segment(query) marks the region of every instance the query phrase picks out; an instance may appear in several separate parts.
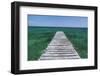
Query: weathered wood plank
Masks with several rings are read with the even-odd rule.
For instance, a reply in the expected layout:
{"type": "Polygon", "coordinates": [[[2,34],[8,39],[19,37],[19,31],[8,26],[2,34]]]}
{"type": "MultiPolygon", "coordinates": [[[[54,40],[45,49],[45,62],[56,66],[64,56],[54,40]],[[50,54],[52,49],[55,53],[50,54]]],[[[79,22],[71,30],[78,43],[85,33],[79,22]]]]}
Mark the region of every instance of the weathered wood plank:
{"type": "Polygon", "coordinates": [[[74,48],[72,44],[65,35],[64,33],[65,32],[60,31],[56,32],[56,33],[52,40],[48,45],[48,46],[44,51],[44,52],[41,56],[39,60],[51,60],[64,59],[80,59],[80,57],[74,48]]]}

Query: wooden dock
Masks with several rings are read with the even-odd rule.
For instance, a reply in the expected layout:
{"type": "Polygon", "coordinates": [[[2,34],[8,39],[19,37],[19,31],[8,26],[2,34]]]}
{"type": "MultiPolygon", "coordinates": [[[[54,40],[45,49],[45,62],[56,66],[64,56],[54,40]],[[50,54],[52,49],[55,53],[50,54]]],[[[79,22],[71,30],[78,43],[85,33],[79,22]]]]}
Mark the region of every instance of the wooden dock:
{"type": "Polygon", "coordinates": [[[56,60],[69,59],[80,59],[80,57],[74,48],[72,44],[65,35],[63,31],[57,31],[55,35],[51,41],[48,46],[44,51],[44,52],[41,56],[39,60],[56,60]]]}

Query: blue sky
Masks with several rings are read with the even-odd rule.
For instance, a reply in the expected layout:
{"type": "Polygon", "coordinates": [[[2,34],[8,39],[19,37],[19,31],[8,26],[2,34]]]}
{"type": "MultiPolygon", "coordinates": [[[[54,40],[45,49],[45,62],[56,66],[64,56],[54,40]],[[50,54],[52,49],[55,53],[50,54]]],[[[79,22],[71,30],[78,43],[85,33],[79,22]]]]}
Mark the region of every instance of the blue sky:
{"type": "Polygon", "coordinates": [[[88,25],[88,17],[72,16],[52,16],[48,15],[50,16],[44,15],[28,15],[28,26],[39,26],[52,27],[87,27],[88,25]]]}

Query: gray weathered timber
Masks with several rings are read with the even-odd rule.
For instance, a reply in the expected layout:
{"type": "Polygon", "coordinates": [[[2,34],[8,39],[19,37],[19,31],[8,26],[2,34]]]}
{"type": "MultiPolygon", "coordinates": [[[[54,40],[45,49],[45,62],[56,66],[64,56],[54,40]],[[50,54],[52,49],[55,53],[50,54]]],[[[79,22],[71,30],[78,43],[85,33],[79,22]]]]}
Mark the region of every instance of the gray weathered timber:
{"type": "Polygon", "coordinates": [[[59,59],[57,60],[62,59],[80,59],[80,57],[74,48],[72,44],[65,35],[63,31],[57,31],[55,35],[51,41],[48,45],[48,46],[44,51],[44,53],[40,56],[39,60],[56,60],[59,59]]]}

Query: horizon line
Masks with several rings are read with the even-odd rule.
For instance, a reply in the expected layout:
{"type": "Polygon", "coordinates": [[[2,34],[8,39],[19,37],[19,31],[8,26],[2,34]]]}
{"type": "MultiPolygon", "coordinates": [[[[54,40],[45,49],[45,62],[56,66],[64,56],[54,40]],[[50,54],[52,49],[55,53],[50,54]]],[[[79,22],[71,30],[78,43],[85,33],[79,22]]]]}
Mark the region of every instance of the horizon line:
{"type": "MultiPolygon", "coordinates": [[[[58,27],[56,26],[28,26],[31,27],[58,27]]],[[[89,28],[87,27],[65,27],[68,28],[89,28]]],[[[60,27],[62,26],[57,26],[60,27]]],[[[62,28],[64,28],[63,26],[62,28]]]]}

